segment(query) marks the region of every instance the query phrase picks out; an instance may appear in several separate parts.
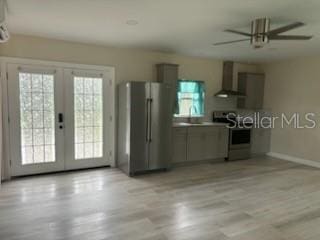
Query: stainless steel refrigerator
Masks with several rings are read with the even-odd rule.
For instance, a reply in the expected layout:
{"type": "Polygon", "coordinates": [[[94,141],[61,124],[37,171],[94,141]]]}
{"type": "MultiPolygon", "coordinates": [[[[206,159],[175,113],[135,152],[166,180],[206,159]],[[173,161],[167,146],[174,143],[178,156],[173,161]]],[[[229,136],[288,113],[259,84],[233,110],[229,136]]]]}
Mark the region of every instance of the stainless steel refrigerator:
{"type": "Polygon", "coordinates": [[[171,86],[163,83],[153,82],[127,82],[118,85],[118,123],[117,166],[126,173],[131,176],[137,173],[143,172],[151,170],[166,169],[170,167],[171,159],[171,143],[172,139],[171,134],[172,127],[173,105],[174,100],[171,86]]]}

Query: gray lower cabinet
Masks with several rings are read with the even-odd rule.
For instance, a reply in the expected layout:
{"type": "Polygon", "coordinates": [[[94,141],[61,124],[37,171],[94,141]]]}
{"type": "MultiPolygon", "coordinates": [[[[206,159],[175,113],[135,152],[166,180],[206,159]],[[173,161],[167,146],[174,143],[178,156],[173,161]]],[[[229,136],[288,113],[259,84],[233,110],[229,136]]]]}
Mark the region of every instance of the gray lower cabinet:
{"type": "Polygon", "coordinates": [[[189,128],[188,131],[188,135],[186,140],[187,144],[187,161],[191,161],[204,160],[207,154],[206,153],[206,138],[205,133],[201,130],[203,129],[193,128],[189,128]]]}
{"type": "Polygon", "coordinates": [[[224,158],[228,157],[228,153],[229,139],[229,129],[225,127],[221,128],[220,128],[219,132],[218,145],[217,158],[224,158]]]}
{"type": "MultiPolygon", "coordinates": [[[[219,135],[220,129],[218,128],[212,128],[211,130],[204,134],[203,145],[204,145],[204,149],[203,153],[204,153],[203,159],[211,159],[218,158],[219,154],[219,135]]],[[[189,146],[192,148],[190,145],[189,146]]]]}
{"type": "Polygon", "coordinates": [[[173,156],[172,158],[174,163],[178,163],[185,162],[187,158],[187,140],[186,142],[187,136],[187,128],[173,128],[173,139],[174,143],[173,150],[173,156]]]}
{"type": "Polygon", "coordinates": [[[259,155],[268,153],[270,150],[270,149],[271,129],[259,128],[253,128],[252,130],[252,134],[251,138],[252,138],[251,150],[252,154],[254,154],[259,155]]]}
{"type": "Polygon", "coordinates": [[[173,161],[174,163],[216,159],[223,158],[227,157],[228,151],[228,129],[224,127],[216,126],[210,127],[188,127],[174,128],[173,138],[173,161]]]}

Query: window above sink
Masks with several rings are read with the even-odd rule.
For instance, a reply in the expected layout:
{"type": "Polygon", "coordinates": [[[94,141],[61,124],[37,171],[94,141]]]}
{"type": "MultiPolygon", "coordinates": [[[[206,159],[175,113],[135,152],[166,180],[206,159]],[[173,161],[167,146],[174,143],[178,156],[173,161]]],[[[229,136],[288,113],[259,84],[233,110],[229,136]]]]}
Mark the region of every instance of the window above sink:
{"type": "Polygon", "coordinates": [[[205,88],[205,85],[203,81],[190,80],[186,80],[178,80],[177,85],[175,112],[174,117],[203,117],[204,115],[205,88]]]}

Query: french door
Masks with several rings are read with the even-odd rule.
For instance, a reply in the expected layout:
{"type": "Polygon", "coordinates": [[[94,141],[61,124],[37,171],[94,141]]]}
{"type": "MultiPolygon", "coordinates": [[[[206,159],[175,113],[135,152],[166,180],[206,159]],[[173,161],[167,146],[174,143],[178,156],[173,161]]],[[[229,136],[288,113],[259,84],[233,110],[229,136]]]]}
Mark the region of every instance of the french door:
{"type": "Polygon", "coordinates": [[[108,72],[103,71],[33,65],[7,64],[8,80],[10,143],[11,175],[16,176],[101,166],[110,165],[111,144],[112,138],[110,123],[110,105],[111,77],[108,72]]]}

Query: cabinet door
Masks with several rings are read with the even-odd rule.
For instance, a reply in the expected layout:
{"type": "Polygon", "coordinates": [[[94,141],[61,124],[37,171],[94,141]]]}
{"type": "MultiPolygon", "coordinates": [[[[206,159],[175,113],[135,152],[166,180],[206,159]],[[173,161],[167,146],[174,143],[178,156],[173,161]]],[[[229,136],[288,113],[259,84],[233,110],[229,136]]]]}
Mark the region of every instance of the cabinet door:
{"type": "Polygon", "coordinates": [[[183,162],[187,161],[187,129],[183,128],[179,129],[174,129],[173,134],[173,162],[176,163],[183,162]]]}
{"type": "Polygon", "coordinates": [[[188,161],[209,160],[214,159],[223,158],[227,157],[228,153],[228,143],[229,135],[228,133],[229,129],[222,127],[199,127],[197,128],[189,128],[188,132],[187,157],[188,161]]]}
{"type": "Polygon", "coordinates": [[[246,98],[240,98],[237,100],[239,109],[240,108],[251,109],[260,109],[263,107],[264,89],[264,75],[262,74],[248,73],[239,73],[238,76],[238,91],[246,95],[246,98]]]}
{"type": "Polygon", "coordinates": [[[255,128],[253,128],[252,131],[252,139],[251,152],[254,154],[264,154],[269,152],[270,150],[270,145],[271,129],[255,128]]]}
{"type": "Polygon", "coordinates": [[[229,138],[228,129],[223,127],[212,127],[206,134],[205,143],[206,149],[205,153],[206,153],[205,159],[216,159],[223,158],[227,157],[228,153],[228,140],[229,138]]]}
{"type": "Polygon", "coordinates": [[[218,139],[218,147],[217,158],[226,158],[228,155],[228,151],[229,133],[229,129],[227,128],[219,128],[218,139]]]}
{"type": "Polygon", "coordinates": [[[212,127],[211,129],[206,132],[205,139],[205,154],[204,159],[208,160],[217,158],[219,154],[219,134],[220,128],[212,127]]]}
{"type": "Polygon", "coordinates": [[[262,75],[255,75],[255,79],[254,77],[252,80],[254,84],[255,96],[255,103],[254,108],[257,109],[261,109],[263,108],[264,92],[264,76],[262,75]]]}
{"type": "Polygon", "coordinates": [[[187,160],[189,161],[193,161],[204,160],[205,156],[205,134],[201,131],[197,132],[193,131],[188,133],[187,148],[187,160]]]}

